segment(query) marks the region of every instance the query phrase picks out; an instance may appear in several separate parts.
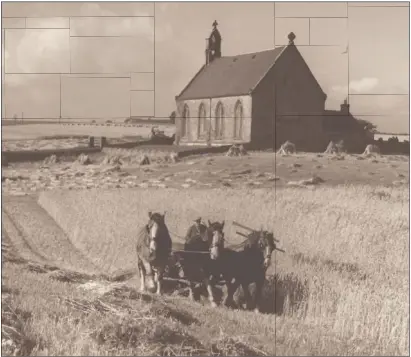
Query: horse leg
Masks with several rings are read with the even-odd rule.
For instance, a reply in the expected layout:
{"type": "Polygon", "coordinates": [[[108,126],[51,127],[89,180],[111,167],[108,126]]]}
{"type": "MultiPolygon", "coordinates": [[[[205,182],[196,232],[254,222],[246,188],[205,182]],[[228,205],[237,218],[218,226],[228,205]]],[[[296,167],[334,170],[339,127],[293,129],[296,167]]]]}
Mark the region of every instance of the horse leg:
{"type": "Polygon", "coordinates": [[[157,288],[156,293],[157,295],[161,295],[162,293],[162,283],[164,271],[164,267],[159,267],[155,272],[155,283],[157,284],[157,288]]]}
{"type": "Polygon", "coordinates": [[[140,280],[140,290],[141,292],[145,292],[146,288],[145,283],[145,272],[144,267],[141,261],[142,260],[138,260],[138,264],[137,264],[140,280]]]}
{"type": "Polygon", "coordinates": [[[209,296],[209,300],[211,304],[212,307],[217,307],[217,305],[215,301],[214,295],[213,284],[212,279],[208,278],[205,278],[205,282],[207,287],[207,291],[209,296]]]}
{"type": "Polygon", "coordinates": [[[185,269],[184,272],[185,278],[188,280],[189,284],[189,297],[192,301],[196,301],[196,294],[194,293],[195,285],[194,281],[193,280],[193,276],[189,271],[189,269],[185,269]]]}
{"type": "Polygon", "coordinates": [[[192,301],[196,301],[197,300],[196,298],[196,294],[194,293],[195,285],[190,279],[189,284],[189,297],[192,301]]]}
{"type": "Polygon", "coordinates": [[[244,294],[244,297],[246,301],[246,308],[247,310],[251,310],[252,308],[252,300],[251,295],[249,291],[249,284],[247,283],[241,283],[244,294]]]}
{"type": "Polygon", "coordinates": [[[153,268],[150,263],[146,262],[144,262],[144,269],[148,280],[149,290],[151,291],[156,287],[155,285],[155,281],[154,277],[155,273],[153,270],[153,268]]]}
{"type": "Polygon", "coordinates": [[[255,303],[255,305],[254,312],[259,313],[260,313],[261,301],[262,293],[263,289],[264,281],[257,281],[256,284],[255,303]]]}
{"type": "Polygon", "coordinates": [[[156,270],[153,270],[153,277],[154,283],[156,287],[156,294],[159,295],[160,295],[160,289],[161,289],[159,281],[159,274],[158,269],[154,269],[156,270]]]}
{"type": "Polygon", "coordinates": [[[224,300],[224,305],[228,307],[230,307],[234,305],[234,300],[233,296],[236,290],[238,289],[239,283],[236,281],[233,283],[226,278],[225,278],[227,290],[227,294],[224,300]]]}

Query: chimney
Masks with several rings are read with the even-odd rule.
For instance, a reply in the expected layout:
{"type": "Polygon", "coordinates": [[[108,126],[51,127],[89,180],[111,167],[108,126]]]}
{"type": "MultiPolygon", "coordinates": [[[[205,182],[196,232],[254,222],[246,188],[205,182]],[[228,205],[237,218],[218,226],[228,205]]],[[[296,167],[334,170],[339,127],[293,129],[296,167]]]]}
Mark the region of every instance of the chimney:
{"type": "Polygon", "coordinates": [[[349,110],[350,106],[348,103],[347,99],[345,99],[343,104],[340,105],[341,110],[340,108],[341,113],[348,115],[349,114],[349,110]]]}

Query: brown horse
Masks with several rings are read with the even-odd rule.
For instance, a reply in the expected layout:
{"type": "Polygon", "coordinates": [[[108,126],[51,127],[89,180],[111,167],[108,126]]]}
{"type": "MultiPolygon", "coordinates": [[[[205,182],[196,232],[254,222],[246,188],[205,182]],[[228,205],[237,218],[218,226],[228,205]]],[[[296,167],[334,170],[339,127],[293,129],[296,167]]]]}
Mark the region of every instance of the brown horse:
{"type": "Polygon", "coordinates": [[[179,254],[181,260],[181,264],[184,275],[189,281],[190,298],[197,301],[197,297],[194,293],[195,282],[201,282],[206,285],[210,303],[214,307],[216,307],[214,291],[213,287],[219,278],[219,270],[218,265],[221,252],[224,248],[224,222],[212,222],[208,221],[208,226],[204,225],[199,218],[195,224],[189,228],[185,238],[184,252],[179,254]]]}
{"type": "Polygon", "coordinates": [[[271,263],[271,257],[272,253],[276,248],[274,237],[272,233],[265,231],[259,231],[249,234],[245,243],[243,250],[238,252],[230,249],[224,249],[220,260],[221,264],[219,266],[221,274],[225,280],[227,285],[227,294],[224,303],[229,306],[233,305],[233,295],[241,284],[246,301],[247,309],[251,309],[254,307],[254,312],[259,312],[263,286],[265,281],[266,272],[271,263]],[[249,291],[249,284],[256,283],[255,299],[252,303],[251,295],[249,291]]]}
{"type": "Polygon", "coordinates": [[[172,241],[167,227],[165,223],[165,214],[148,212],[149,221],[140,231],[137,238],[136,251],[137,249],[137,265],[140,277],[140,289],[143,293],[146,288],[146,276],[149,276],[149,289],[151,290],[156,287],[156,293],[160,296],[162,285],[163,276],[172,248],[172,241]]]}

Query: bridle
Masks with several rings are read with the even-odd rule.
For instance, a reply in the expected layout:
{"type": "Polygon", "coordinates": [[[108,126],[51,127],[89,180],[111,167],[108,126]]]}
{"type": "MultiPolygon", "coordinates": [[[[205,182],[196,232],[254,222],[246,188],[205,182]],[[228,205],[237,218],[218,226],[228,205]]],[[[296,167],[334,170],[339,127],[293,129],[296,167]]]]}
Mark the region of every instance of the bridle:
{"type": "Polygon", "coordinates": [[[220,250],[224,248],[224,238],[223,225],[220,226],[220,225],[216,223],[214,224],[210,224],[209,228],[208,226],[208,231],[212,234],[212,238],[211,243],[209,247],[210,256],[213,260],[218,258],[218,257],[220,250]],[[218,238],[216,239],[217,234],[218,238]]]}
{"type": "Polygon", "coordinates": [[[154,252],[157,249],[153,249],[151,248],[153,243],[156,245],[157,245],[158,237],[159,230],[161,226],[161,223],[156,220],[152,218],[150,218],[150,220],[148,224],[146,226],[148,234],[148,240],[150,248],[150,250],[154,252]],[[156,223],[157,227],[157,232],[155,237],[152,237],[151,232],[151,230],[156,223]]]}
{"type": "Polygon", "coordinates": [[[218,229],[219,228],[215,229],[214,227],[211,227],[213,237],[210,246],[210,251],[214,248],[223,248],[224,246],[225,239],[224,236],[224,232],[218,229]],[[219,234],[219,238],[216,243],[214,240],[214,237],[215,233],[219,234]]]}
{"type": "Polygon", "coordinates": [[[269,240],[268,236],[267,238],[268,233],[266,232],[261,232],[260,236],[258,240],[258,244],[260,248],[260,249],[264,251],[264,264],[266,268],[268,267],[271,261],[272,252],[275,250],[275,245],[274,243],[274,247],[269,240]]]}

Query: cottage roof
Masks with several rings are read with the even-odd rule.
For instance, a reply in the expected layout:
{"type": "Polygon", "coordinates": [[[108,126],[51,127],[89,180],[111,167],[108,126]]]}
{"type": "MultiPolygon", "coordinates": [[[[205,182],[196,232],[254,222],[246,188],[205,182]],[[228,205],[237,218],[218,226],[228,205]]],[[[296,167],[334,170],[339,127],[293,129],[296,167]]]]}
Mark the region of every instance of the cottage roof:
{"type": "Polygon", "coordinates": [[[345,113],[341,111],[333,110],[324,110],[323,114],[323,119],[324,129],[331,131],[349,131],[357,128],[359,124],[355,117],[350,113],[345,113]]]}
{"type": "Polygon", "coordinates": [[[227,56],[215,59],[208,65],[204,65],[183,90],[177,98],[179,100],[210,98],[230,96],[245,95],[250,94],[252,91],[264,77],[285,48],[284,46],[260,52],[231,56],[227,56]]]}

